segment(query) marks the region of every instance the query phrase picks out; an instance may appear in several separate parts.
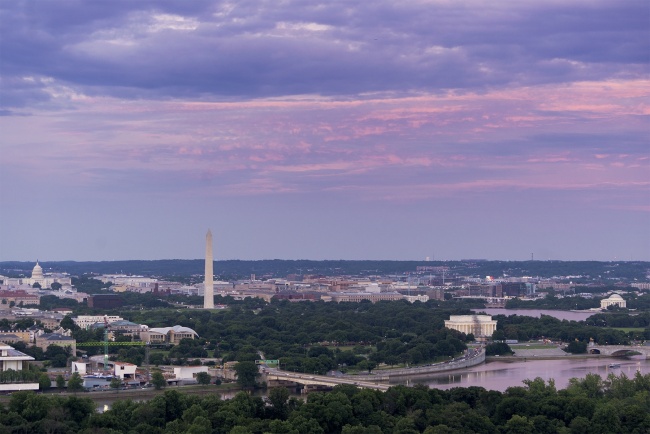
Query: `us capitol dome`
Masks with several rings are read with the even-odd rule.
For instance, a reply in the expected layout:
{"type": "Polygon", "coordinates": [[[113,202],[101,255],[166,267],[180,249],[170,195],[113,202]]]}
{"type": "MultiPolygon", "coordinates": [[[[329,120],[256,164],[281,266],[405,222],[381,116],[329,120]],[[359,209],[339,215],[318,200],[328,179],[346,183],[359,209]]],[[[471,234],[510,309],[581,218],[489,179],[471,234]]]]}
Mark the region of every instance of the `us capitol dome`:
{"type": "Polygon", "coordinates": [[[71,278],[68,274],[60,273],[44,273],[43,269],[37,260],[36,264],[32,270],[31,277],[12,277],[0,276],[0,283],[9,290],[18,289],[28,289],[36,284],[43,289],[49,290],[54,282],[61,285],[60,291],[71,290],[72,288],[71,278]]]}
{"type": "Polygon", "coordinates": [[[44,277],[43,270],[38,261],[38,259],[32,271],[31,279],[32,281],[32,286],[34,283],[38,283],[42,286],[44,282],[44,277]]]}

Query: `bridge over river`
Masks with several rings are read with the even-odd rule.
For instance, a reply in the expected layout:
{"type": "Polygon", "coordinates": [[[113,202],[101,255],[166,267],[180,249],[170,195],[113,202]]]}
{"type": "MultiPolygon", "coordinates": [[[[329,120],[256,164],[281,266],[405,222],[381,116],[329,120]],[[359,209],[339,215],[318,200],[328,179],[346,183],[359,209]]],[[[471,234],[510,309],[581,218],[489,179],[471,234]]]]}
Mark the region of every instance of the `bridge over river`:
{"type": "Polygon", "coordinates": [[[363,388],[382,390],[388,390],[390,381],[402,377],[425,377],[437,373],[462,369],[478,365],[485,361],[485,352],[482,348],[468,349],[464,356],[440,363],[417,367],[377,371],[373,374],[347,375],[336,377],[289,372],[265,367],[267,384],[271,382],[291,382],[314,387],[331,387],[341,384],[348,384],[363,388]]]}
{"type": "Polygon", "coordinates": [[[588,346],[588,354],[597,354],[611,356],[615,357],[618,356],[625,356],[629,355],[638,354],[644,355],[646,359],[650,358],[650,346],[636,346],[614,345],[597,345],[596,344],[588,346]]]}
{"type": "Polygon", "coordinates": [[[358,380],[351,378],[304,374],[271,369],[266,372],[266,381],[286,381],[301,384],[305,386],[323,386],[332,387],[343,384],[353,385],[360,388],[366,388],[384,391],[389,389],[389,385],[377,382],[358,380]]]}

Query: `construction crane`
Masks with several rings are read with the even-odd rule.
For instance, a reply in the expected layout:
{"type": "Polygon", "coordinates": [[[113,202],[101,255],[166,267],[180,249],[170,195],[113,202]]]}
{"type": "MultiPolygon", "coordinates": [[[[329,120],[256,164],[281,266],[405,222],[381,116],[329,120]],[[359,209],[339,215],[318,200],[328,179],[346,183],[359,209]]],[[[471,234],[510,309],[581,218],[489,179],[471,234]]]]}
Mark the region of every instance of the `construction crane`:
{"type": "Polygon", "coordinates": [[[108,366],[108,329],[109,325],[106,316],[104,316],[104,373],[106,373],[108,366]]]}

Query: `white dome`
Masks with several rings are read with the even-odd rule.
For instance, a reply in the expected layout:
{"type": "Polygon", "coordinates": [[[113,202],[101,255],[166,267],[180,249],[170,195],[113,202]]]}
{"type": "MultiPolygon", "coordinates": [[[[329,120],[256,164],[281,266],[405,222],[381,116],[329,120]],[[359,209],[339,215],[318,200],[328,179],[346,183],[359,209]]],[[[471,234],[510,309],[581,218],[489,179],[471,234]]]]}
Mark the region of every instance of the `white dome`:
{"type": "Polygon", "coordinates": [[[32,278],[43,278],[43,269],[42,269],[37,260],[37,262],[32,271],[32,278]]]}
{"type": "Polygon", "coordinates": [[[612,294],[609,298],[609,300],[623,300],[623,298],[618,294],[612,294]]]}

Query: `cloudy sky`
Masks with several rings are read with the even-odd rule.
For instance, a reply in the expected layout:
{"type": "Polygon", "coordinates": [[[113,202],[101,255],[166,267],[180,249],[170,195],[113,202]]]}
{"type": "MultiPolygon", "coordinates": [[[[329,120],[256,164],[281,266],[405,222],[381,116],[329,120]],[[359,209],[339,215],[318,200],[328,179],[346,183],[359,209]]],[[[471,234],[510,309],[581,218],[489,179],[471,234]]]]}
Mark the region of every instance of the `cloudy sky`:
{"type": "Polygon", "coordinates": [[[359,1],[314,0],[258,1],[5,0],[0,3],[0,260],[89,260],[202,258],[206,230],[213,229],[216,259],[503,259],[622,260],[650,260],[650,78],[649,73],[650,7],[647,1],[550,0],[533,2],[453,0],[359,1]]]}

